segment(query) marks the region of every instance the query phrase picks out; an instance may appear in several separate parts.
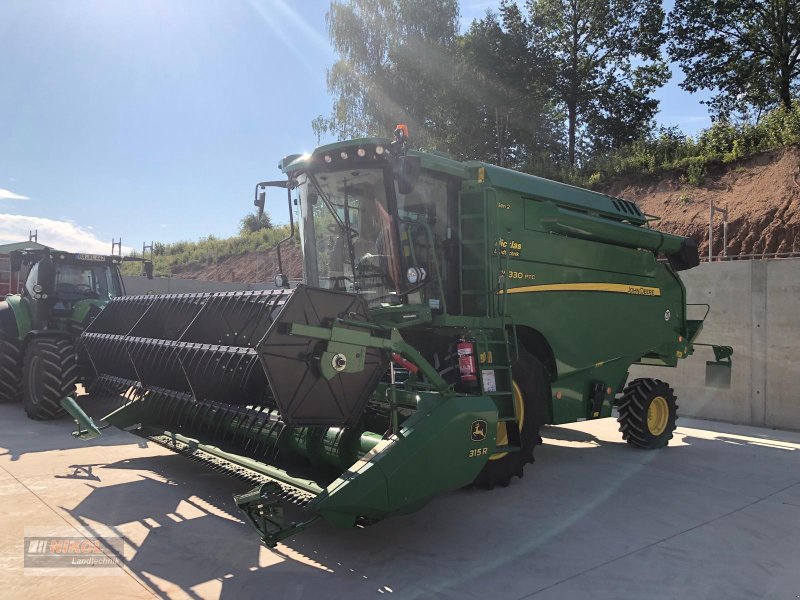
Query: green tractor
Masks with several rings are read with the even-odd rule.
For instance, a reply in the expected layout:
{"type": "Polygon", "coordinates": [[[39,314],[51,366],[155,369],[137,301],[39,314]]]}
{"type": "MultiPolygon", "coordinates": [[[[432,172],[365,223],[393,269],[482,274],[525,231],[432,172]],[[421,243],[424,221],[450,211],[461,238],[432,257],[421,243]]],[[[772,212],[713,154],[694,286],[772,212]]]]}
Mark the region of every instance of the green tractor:
{"type": "MultiPolygon", "coordinates": [[[[28,272],[22,293],[5,297],[0,303],[0,402],[14,402],[22,399],[26,414],[33,420],[53,419],[64,413],[59,400],[74,393],[75,385],[80,382],[91,392],[94,378],[90,365],[79,364],[74,342],[86,327],[112,299],[125,294],[119,266],[122,261],[142,259],[65,252],[46,249],[29,249],[11,252],[10,259],[12,271],[18,272],[27,266],[28,272]]],[[[152,262],[143,260],[146,274],[152,278],[152,262]]]]}
{"type": "MultiPolygon", "coordinates": [[[[281,274],[275,290],[115,298],[81,335],[78,352],[93,364],[102,379],[132,387],[125,405],[104,418],[106,422],[256,485],[252,491],[236,497],[236,503],[269,546],[321,519],[343,526],[367,526],[390,516],[415,511],[437,495],[472,484],[485,488],[508,485],[533,459],[542,426],[609,417],[616,406],[623,440],[635,448],[654,449],[666,446],[675,431],[678,405],[672,388],[660,379],[628,379],[633,364],[672,367],[693,353],[704,318],[690,318],[679,271],[699,264],[695,241],[658,231],[633,202],[479,162],[461,162],[440,154],[407,149],[407,129],[398,126],[394,139],[370,138],[339,142],[281,160],[284,179],[257,184],[255,204],[263,210],[267,189],[281,188],[291,209],[299,207],[299,240],[304,256],[305,283],[291,289],[281,274]],[[283,517],[286,503],[300,508],[307,517],[290,522],[283,517]]],[[[79,424],[78,437],[95,438],[101,431],[69,397],[62,402],[79,424]]],[[[715,347],[717,363],[730,370],[731,348],[715,347]]]]}

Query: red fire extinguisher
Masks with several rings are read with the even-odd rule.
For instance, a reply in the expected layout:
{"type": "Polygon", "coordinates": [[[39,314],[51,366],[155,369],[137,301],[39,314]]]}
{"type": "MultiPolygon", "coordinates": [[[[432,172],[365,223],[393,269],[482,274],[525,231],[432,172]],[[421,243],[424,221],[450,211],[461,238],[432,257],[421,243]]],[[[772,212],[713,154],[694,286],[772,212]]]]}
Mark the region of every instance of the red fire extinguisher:
{"type": "Polygon", "coordinates": [[[461,338],[457,345],[457,350],[460,374],[462,384],[471,387],[476,386],[478,381],[476,360],[475,353],[475,346],[474,341],[461,338]]]}

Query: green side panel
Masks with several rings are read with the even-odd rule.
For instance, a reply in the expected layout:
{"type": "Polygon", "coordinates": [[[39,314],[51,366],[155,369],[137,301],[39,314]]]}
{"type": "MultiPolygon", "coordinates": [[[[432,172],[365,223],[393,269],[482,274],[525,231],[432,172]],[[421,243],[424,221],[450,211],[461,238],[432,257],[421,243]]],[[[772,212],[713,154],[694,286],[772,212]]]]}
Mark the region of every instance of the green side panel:
{"type": "Polygon", "coordinates": [[[610,417],[614,401],[614,395],[621,391],[626,381],[631,358],[625,357],[580,371],[573,372],[567,376],[558,378],[552,385],[553,403],[553,424],[574,422],[579,420],[610,417]],[[603,390],[599,406],[599,414],[594,413],[594,399],[591,395],[596,384],[603,390]]]}
{"type": "Polygon", "coordinates": [[[399,435],[380,443],[334,482],[308,506],[309,510],[316,511],[330,521],[341,524],[353,523],[356,517],[366,517],[373,520],[381,519],[393,514],[403,514],[418,509],[436,495],[468,485],[474,480],[495,448],[496,440],[497,411],[494,402],[488,397],[451,396],[431,410],[420,410],[406,421],[399,435]],[[473,432],[476,421],[482,421],[487,435],[479,441],[473,441],[473,432]]]}
{"type": "MultiPolygon", "coordinates": [[[[646,354],[654,354],[667,360],[683,349],[678,339],[686,330],[683,286],[669,267],[657,261],[654,252],[547,232],[542,223],[540,207],[548,203],[537,202],[517,194],[501,190],[498,194],[497,209],[498,229],[506,233],[499,251],[507,259],[507,278],[506,313],[512,316],[516,326],[534,329],[544,336],[553,351],[557,373],[551,384],[553,422],[562,423],[592,417],[590,393],[596,383],[613,390],[603,400],[601,414],[610,414],[611,401],[630,365],[646,354]]],[[[499,267],[491,263],[499,271],[490,273],[490,279],[500,276],[499,267]]],[[[609,227],[621,227],[609,220],[609,227]]]]}
{"type": "Polygon", "coordinates": [[[557,204],[595,213],[636,224],[643,224],[647,222],[646,218],[632,203],[600,193],[504,168],[482,163],[466,163],[485,168],[486,181],[494,187],[519,194],[532,199],[553,201],[557,204]]]}
{"type": "Polygon", "coordinates": [[[5,299],[14,315],[17,325],[20,340],[24,339],[27,334],[31,331],[31,318],[26,304],[22,302],[22,297],[19,295],[14,295],[8,296],[5,299]]]}

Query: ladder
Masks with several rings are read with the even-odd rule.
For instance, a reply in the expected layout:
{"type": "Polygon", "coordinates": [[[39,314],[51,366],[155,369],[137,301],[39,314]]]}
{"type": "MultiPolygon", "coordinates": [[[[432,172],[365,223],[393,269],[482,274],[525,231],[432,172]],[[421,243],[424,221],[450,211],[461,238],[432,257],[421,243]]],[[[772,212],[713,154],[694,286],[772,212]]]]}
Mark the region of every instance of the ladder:
{"type": "Polygon", "coordinates": [[[458,222],[459,228],[459,241],[461,314],[465,316],[490,316],[491,306],[488,300],[491,292],[489,281],[489,258],[491,250],[486,234],[487,206],[484,190],[460,193],[458,222]]]}
{"type": "MultiPolygon", "coordinates": [[[[458,221],[459,229],[461,314],[465,316],[494,317],[499,310],[494,301],[495,291],[491,276],[490,262],[494,256],[496,240],[489,240],[487,233],[488,203],[487,194],[482,190],[460,193],[458,221]]],[[[499,333],[491,334],[482,333],[477,340],[477,352],[480,358],[479,363],[482,391],[487,371],[493,371],[495,386],[494,391],[483,391],[484,395],[492,398],[498,407],[498,422],[505,422],[509,442],[497,447],[497,452],[511,452],[520,450],[520,436],[514,399],[511,363],[513,359],[507,330],[504,326],[499,333]]],[[[498,253],[497,258],[502,259],[503,255],[498,253]]]]}
{"type": "Polygon", "coordinates": [[[483,395],[493,398],[498,410],[498,422],[505,422],[508,435],[508,443],[497,447],[497,452],[511,452],[520,450],[520,434],[517,422],[516,405],[514,401],[513,380],[511,363],[512,359],[507,331],[503,327],[501,336],[485,336],[477,341],[478,352],[479,358],[486,357],[486,362],[480,361],[481,386],[483,390],[484,375],[485,371],[493,371],[496,386],[494,391],[482,391],[483,395]]]}

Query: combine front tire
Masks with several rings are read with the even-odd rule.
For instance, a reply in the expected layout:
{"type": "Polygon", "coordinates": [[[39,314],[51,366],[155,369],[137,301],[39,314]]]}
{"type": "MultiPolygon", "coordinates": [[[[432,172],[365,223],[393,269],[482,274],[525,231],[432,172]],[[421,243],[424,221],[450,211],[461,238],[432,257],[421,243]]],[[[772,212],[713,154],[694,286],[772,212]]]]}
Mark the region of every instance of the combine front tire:
{"type": "Polygon", "coordinates": [[[60,405],[61,399],[74,394],[78,371],[77,361],[73,344],[69,339],[40,337],[32,339],[26,349],[23,378],[24,408],[29,418],[36,420],[46,420],[60,417],[64,412],[60,405]]]}
{"type": "Polygon", "coordinates": [[[5,403],[18,401],[21,395],[21,374],[22,366],[21,353],[18,345],[16,341],[0,334],[0,402],[5,403]]]}
{"type": "Polygon", "coordinates": [[[677,411],[678,407],[673,389],[665,382],[655,379],[642,378],[633,380],[624,390],[619,409],[619,423],[623,438],[629,444],[640,448],[653,449],[666,446],[671,438],[676,427],[677,411]]]}
{"type": "MultiPolygon", "coordinates": [[[[492,455],[474,482],[475,486],[491,489],[496,486],[507,486],[514,476],[522,478],[524,465],[534,462],[534,447],[543,443],[538,431],[546,419],[549,394],[546,371],[541,363],[532,355],[521,349],[519,358],[512,368],[514,400],[517,404],[517,414],[522,416],[518,424],[520,448],[518,451],[501,452],[492,455]]],[[[498,423],[498,445],[508,444],[510,436],[505,423],[498,423]]]]}

